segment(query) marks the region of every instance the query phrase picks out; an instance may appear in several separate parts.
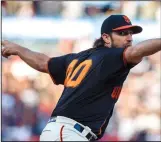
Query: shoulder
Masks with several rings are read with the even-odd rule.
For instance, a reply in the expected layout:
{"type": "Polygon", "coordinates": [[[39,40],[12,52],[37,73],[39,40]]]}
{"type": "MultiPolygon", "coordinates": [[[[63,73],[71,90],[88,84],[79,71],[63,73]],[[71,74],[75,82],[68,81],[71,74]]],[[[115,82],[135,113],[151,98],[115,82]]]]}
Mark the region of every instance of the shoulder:
{"type": "Polygon", "coordinates": [[[120,56],[122,57],[124,53],[124,51],[127,49],[123,48],[108,48],[102,51],[105,55],[109,55],[109,57],[113,57],[120,56]]]}

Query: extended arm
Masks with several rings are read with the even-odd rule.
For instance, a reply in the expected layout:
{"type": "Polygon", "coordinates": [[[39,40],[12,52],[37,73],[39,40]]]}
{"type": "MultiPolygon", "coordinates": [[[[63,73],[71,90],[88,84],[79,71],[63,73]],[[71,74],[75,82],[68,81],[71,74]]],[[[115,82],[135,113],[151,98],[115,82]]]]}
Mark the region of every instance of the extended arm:
{"type": "Polygon", "coordinates": [[[25,62],[30,66],[35,69],[41,72],[45,72],[46,73],[48,72],[47,68],[48,60],[50,59],[47,55],[40,53],[34,52],[17,44],[7,41],[3,41],[2,44],[2,45],[4,48],[2,50],[2,56],[7,57],[11,55],[17,55],[25,62]]]}
{"type": "Polygon", "coordinates": [[[132,47],[128,47],[124,54],[127,62],[130,63],[139,63],[142,59],[144,56],[148,56],[153,54],[161,50],[161,39],[159,38],[155,38],[157,39],[152,39],[146,40],[142,42],[141,42],[136,45],[132,47]]]}

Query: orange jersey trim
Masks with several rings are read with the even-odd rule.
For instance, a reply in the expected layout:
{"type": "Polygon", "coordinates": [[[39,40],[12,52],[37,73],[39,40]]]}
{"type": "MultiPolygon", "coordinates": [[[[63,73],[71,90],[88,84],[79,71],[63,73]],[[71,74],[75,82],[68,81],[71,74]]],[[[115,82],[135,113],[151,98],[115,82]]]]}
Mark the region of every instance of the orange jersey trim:
{"type": "Polygon", "coordinates": [[[121,91],[122,87],[115,87],[113,90],[112,94],[111,95],[113,99],[118,99],[121,91]]]}
{"type": "Polygon", "coordinates": [[[96,135],[101,135],[102,131],[102,127],[103,127],[105,123],[107,118],[106,118],[102,125],[101,126],[99,130],[99,133],[96,135]]]}

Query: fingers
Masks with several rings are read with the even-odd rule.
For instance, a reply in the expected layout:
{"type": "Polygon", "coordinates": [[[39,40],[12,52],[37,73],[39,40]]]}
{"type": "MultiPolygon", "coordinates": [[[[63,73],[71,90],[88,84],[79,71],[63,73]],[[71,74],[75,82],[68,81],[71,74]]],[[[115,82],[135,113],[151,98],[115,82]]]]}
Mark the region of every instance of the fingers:
{"type": "Polygon", "coordinates": [[[3,57],[7,58],[9,58],[7,57],[11,55],[7,52],[5,50],[2,54],[3,57]]]}
{"type": "Polygon", "coordinates": [[[2,56],[5,57],[7,56],[5,54],[6,48],[3,48],[1,54],[2,52],[2,56]]]}
{"type": "Polygon", "coordinates": [[[6,40],[5,40],[1,42],[2,46],[3,46],[1,52],[2,52],[2,56],[5,57],[7,57],[11,55],[17,55],[16,52],[17,44],[15,44],[6,40]]]}
{"type": "Polygon", "coordinates": [[[6,50],[6,48],[3,48],[2,50],[2,54],[4,54],[6,50]]]}
{"type": "Polygon", "coordinates": [[[8,58],[9,54],[8,52],[8,48],[2,48],[2,52],[1,52],[3,57],[8,58]]]}
{"type": "Polygon", "coordinates": [[[1,52],[3,57],[7,58],[11,55],[13,55],[13,53],[12,46],[14,45],[10,44],[12,43],[7,40],[4,40],[0,43],[2,44],[2,48],[1,52]]]}
{"type": "Polygon", "coordinates": [[[4,40],[1,42],[2,48],[1,52],[3,57],[8,58],[8,56],[9,56],[7,52],[8,52],[8,48],[4,46],[9,42],[6,40],[4,40]]]}
{"type": "Polygon", "coordinates": [[[3,57],[8,58],[8,56],[4,55],[2,55],[3,57]]]}
{"type": "Polygon", "coordinates": [[[8,57],[9,56],[5,55],[2,54],[3,57],[8,58],[8,57]]]}
{"type": "Polygon", "coordinates": [[[1,53],[3,56],[5,49],[5,48],[2,48],[1,53]]]}
{"type": "Polygon", "coordinates": [[[2,48],[2,54],[4,52],[5,48],[2,48]]]}

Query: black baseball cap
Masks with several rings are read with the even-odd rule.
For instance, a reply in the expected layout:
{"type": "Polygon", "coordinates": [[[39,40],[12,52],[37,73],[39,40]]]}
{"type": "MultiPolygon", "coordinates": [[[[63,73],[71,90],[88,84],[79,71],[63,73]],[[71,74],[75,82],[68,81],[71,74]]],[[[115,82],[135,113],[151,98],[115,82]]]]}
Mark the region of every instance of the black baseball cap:
{"type": "Polygon", "coordinates": [[[132,24],[129,18],[125,15],[112,15],[110,16],[103,21],[101,28],[101,36],[103,33],[107,33],[107,34],[112,32],[114,31],[118,31],[122,30],[129,29],[133,31],[133,34],[136,34],[142,32],[143,29],[141,29],[143,28],[137,25],[132,25],[132,24]]]}

